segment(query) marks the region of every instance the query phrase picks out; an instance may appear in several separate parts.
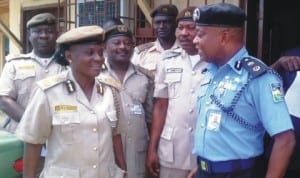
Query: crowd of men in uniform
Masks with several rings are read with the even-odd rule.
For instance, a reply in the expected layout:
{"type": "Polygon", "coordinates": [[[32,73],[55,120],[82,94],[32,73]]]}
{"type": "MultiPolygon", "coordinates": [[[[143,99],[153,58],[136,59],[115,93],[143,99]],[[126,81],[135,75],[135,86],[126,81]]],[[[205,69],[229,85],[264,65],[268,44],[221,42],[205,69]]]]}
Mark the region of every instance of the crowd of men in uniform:
{"type": "Polygon", "coordinates": [[[0,107],[9,117],[5,125],[6,129],[17,134],[25,143],[24,158],[24,178],[57,176],[82,177],[117,177],[140,178],[146,177],[177,178],[193,177],[202,178],[237,178],[284,177],[288,178],[300,176],[299,155],[297,151],[299,133],[299,90],[300,84],[299,75],[300,60],[296,57],[283,57],[270,67],[248,53],[243,41],[246,16],[244,10],[226,2],[197,7],[188,7],[179,12],[176,6],[171,4],[163,4],[151,11],[153,29],[157,39],[153,42],[146,43],[135,47],[133,33],[118,19],[110,20],[101,27],[97,26],[78,27],[64,33],[58,38],[56,28],[57,20],[51,13],[43,13],[35,16],[27,22],[29,38],[33,48],[32,53],[7,56],[5,65],[0,80],[0,107]]]}

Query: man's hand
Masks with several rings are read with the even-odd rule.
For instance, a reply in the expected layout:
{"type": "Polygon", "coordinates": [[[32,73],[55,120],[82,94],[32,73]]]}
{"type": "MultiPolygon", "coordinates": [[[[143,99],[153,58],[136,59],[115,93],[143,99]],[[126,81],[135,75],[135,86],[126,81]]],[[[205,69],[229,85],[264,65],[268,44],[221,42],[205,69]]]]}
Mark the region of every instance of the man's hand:
{"type": "Polygon", "coordinates": [[[159,175],[159,161],[156,151],[152,150],[149,149],[148,152],[146,162],[146,166],[149,172],[154,175],[157,176],[159,175]]]}
{"type": "Polygon", "coordinates": [[[198,168],[199,167],[196,167],[191,170],[190,171],[187,177],[188,178],[194,178],[197,172],[198,168]]]}
{"type": "Polygon", "coordinates": [[[300,57],[296,56],[284,56],[280,58],[279,58],[275,63],[270,66],[275,70],[279,72],[283,70],[286,71],[292,72],[293,71],[300,71],[300,57]]]}

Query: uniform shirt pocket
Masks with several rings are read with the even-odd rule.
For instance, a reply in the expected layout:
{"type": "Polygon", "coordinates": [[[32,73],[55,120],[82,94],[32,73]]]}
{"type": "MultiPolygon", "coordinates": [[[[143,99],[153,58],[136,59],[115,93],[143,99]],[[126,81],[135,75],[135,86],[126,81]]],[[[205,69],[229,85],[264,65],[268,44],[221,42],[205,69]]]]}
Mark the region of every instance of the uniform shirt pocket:
{"type": "Polygon", "coordinates": [[[182,71],[181,73],[179,72],[174,72],[172,73],[168,73],[167,72],[166,77],[164,82],[168,84],[168,94],[169,98],[175,98],[179,97],[180,87],[182,76],[182,71]]]}
{"type": "Polygon", "coordinates": [[[20,95],[24,94],[26,95],[30,93],[31,93],[31,88],[30,86],[34,85],[35,79],[36,79],[36,75],[35,71],[31,70],[29,71],[16,71],[16,73],[14,79],[14,83],[18,91],[19,96],[20,95]],[[23,87],[26,86],[28,87],[23,87]]]}
{"type": "Polygon", "coordinates": [[[166,125],[163,130],[162,134],[161,135],[161,139],[160,139],[158,152],[160,159],[164,160],[162,161],[170,162],[170,163],[174,162],[174,147],[173,140],[174,128],[170,127],[166,125]]]}
{"type": "Polygon", "coordinates": [[[114,164],[115,165],[110,165],[108,169],[110,170],[108,170],[109,174],[109,178],[124,178],[124,171],[116,165],[114,164]]]}
{"type": "Polygon", "coordinates": [[[117,124],[118,118],[117,119],[117,114],[116,110],[110,110],[112,111],[108,111],[105,113],[111,127],[115,128],[117,124]]]}
{"type": "Polygon", "coordinates": [[[78,126],[79,128],[80,123],[79,114],[76,112],[72,113],[60,113],[54,114],[52,122],[53,127],[54,125],[54,129],[56,128],[61,132],[61,136],[64,141],[64,143],[68,144],[72,144],[75,140],[75,135],[74,135],[76,132],[78,126]]]}
{"type": "Polygon", "coordinates": [[[47,177],[52,178],[62,178],[60,177],[67,178],[80,178],[80,176],[79,169],[73,168],[65,168],[54,166],[50,166],[44,174],[44,177],[49,178],[47,177]]]}

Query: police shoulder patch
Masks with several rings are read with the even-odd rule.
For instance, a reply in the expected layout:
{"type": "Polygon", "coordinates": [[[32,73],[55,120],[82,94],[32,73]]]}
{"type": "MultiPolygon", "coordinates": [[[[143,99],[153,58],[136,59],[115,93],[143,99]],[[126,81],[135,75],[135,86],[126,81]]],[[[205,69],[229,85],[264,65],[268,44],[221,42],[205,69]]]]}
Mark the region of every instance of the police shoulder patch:
{"type": "Polygon", "coordinates": [[[253,78],[255,78],[259,76],[269,70],[270,68],[265,64],[259,60],[251,57],[246,57],[244,58],[243,58],[241,62],[243,67],[251,74],[253,78]]]}
{"type": "Polygon", "coordinates": [[[31,59],[30,54],[10,54],[5,57],[5,58],[7,62],[14,60],[23,59],[30,59],[30,57],[31,59]]]}
{"type": "Polygon", "coordinates": [[[41,89],[46,90],[54,86],[67,80],[65,73],[59,73],[61,74],[54,75],[41,80],[37,82],[37,84],[41,89]]]}
{"type": "Polygon", "coordinates": [[[119,82],[113,78],[114,77],[101,75],[96,78],[97,82],[101,83],[102,84],[107,85],[111,87],[113,87],[119,90],[119,88],[120,90],[122,86],[121,86],[120,82],[119,82]]]}
{"type": "Polygon", "coordinates": [[[154,73],[151,71],[145,68],[138,65],[134,65],[135,68],[140,72],[148,77],[149,79],[154,80],[154,73]]]}
{"type": "Polygon", "coordinates": [[[154,46],[154,42],[147,42],[149,43],[142,44],[136,47],[135,50],[136,53],[139,54],[143,51],[150,48],[154,46]]]}
{"type": "Polygon", "coordinates": [[[277,103],[283,101],[284,101],[284,94],[282,84],[278,82],[279,83],[272,83],[270,84],[272,96],[274,102],[277,103]]]}

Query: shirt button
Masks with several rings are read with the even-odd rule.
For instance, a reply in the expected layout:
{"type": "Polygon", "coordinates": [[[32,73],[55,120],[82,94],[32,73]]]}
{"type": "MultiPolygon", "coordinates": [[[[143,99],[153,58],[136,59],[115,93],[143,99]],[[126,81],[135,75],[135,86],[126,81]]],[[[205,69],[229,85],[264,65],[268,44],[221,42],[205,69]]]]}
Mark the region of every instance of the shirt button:
{"type": "Polygon", "coordinates": [[[47,73],[50,71],[47,69],[45,69],[44,72],[47,73]]]}
{"type": "Polygon", "coordinates": [[[190,127],[189,130],[191,133],[193,130],[193,128],[190,127]]]}
{"type": "Polygon", "coordinates": [[[98,130],[95,128],[93,128],[92,131],[95,132],[98,130]]]}
{"type": "Polygon", "coordinates": [[[97,169],[97,165],[93,165],[94,170],[96,167],[97,169]]]}
{"type": "Polygon", "coordinates": [[[189,109],[189,113],[192,113],[193,111],[193,109],[189,109]]]}
{"type": "Polygon", "coordinates": [[[192,75],[195,75],[197,73],[194,71],[192,71],[192,75]]]}
{"type": "Polygon", "coordinates": [[[204,128],[206,126],[203,124],[201,124],[201,128],[204,128]]]}
{"type": "Polygon", "coordinates": [[[93,150],[96,151],[97,151],[97,147],[94,147],[93,150]]]}
{"type": "Polygon", "coordinates": [[[60,178],[64,178],[64,176],[60,176],[60,178]]]}
{"type": "Polygon", "coordinates": [[[89,111],[91,112],[89,113],[94,114],[94,111],[92,110],[89,111]]]}
{"type": "Polygon", "coordinates": [[[194,93],[195,90],[194,89],[190,89],[190,92],[193,93],[194,93]]]}

